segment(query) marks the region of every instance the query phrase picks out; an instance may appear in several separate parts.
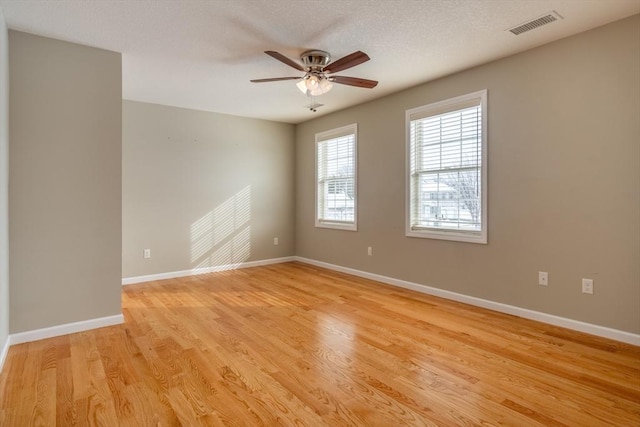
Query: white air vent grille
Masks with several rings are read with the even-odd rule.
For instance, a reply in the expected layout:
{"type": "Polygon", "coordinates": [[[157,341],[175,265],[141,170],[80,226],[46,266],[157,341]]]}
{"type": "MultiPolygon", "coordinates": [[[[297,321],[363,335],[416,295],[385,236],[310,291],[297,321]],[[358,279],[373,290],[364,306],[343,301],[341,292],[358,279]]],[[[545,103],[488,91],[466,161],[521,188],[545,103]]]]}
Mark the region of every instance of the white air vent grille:
{"type": "Polygon", "coordinates": [[[562,17],[554,11],[551,12],[507,30],[516,35],[521,34],[539,27],[556,21],[562,19],[562,17]]]}

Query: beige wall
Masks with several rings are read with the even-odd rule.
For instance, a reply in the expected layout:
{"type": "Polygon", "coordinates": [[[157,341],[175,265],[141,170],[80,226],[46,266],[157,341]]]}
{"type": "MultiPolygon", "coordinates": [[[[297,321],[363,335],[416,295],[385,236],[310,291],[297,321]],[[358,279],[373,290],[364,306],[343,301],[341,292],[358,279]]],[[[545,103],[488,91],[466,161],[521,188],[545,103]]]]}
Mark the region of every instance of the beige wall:
{"type": "Polygon", "coordinates": [[[10,319],[10,332],[14,333],[120,314],[121,246],[121,54],[87,47],[10,30],[9,35],[10,96],[9,221],[11,270],[10,319]]]}
{"type": "Polygon", "coordinates": [[[594,30],[299,125],[296,134],[296,253],[300,256],[440,288],[511,305],[639,334],[640,330],[640,18],[636,16],[594,30]],[[484,245],[405,237],[405,149],[404,114],[407,109],[486,88],[488,92],[488,149],[489,245],[484,245]],[[358,122],[359,232],[314,228],[314,133],[358,122]],[[594,295],[581,294],[582,277],[594,279],[594,295]],[[537,271],[549,271],[549,287],[537,286],[537,271]],[[366,247],[372,245],[374,256],[368,257],[366,247]]]}
{"type": "Polygon", "coordinates": [[[8,41],[8,31],[2,9],[0,7],[0,370],[2,366],[2,352],[8,340],[9,328],[9,307],[8,240],[9,234],[8,223],[8,150],[9,132],[8,128],[9,112],[8,41]]]}
{"type": "Polygon", "coordinates": [[[123,278],[212,267],[283,257],[294,255],[294,125],[130,101],[123,102],[123,278]],[[151,248],[151,259],[143,259],[143,250],[151,248]],[[273,237],[279,237],[279,246],[273,244],[273,237]]]}

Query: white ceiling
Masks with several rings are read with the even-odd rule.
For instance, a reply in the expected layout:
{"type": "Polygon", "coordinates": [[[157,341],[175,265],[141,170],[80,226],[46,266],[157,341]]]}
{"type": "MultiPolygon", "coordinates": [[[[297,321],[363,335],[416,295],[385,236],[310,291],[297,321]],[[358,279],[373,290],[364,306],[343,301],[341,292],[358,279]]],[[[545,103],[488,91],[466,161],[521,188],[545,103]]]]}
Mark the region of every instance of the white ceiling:
{"type": "Polygon", "coordinates": [[[427,81],[587,30],[640,12],[640,0],[310,0],[36,0],[0,0],[9,28],[123,53],[123,97],[127,99],[293,123],[297,123],[395,92],[427,81]],[[264,54],[264,50],[276,50],[295,60],[306,49],[322,49],[330,52],[334,60],[358,50],[366,51],[371,61],[336,74],[378,80],[380,85],[371,90],[335,84],[331,92],[316,99],[324,105],[315,114],[304,108],[308,101],[297,89],[294,81],[254,84],[249,79],[303,75],[295,70],[264,54]],[[505,30],[553,10],[560,14],[564,19],[516,36],[505,30]]]}

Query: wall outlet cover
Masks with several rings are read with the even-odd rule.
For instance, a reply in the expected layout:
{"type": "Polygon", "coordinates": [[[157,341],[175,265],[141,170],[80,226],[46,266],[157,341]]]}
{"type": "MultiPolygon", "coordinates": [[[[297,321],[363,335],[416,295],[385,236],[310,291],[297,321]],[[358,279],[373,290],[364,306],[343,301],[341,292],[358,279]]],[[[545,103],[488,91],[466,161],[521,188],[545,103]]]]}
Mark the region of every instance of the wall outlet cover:
{"type": "Polygon", "coordinates": [[[582,281],[582,292],[586,294],[593,294],[593,279],[583,278],[582,281]]]}
{"type": "Polygon", "coordinates": [[[548,286],[548,273],[546,272],[539,272],[538,277],[538,284],[542,286],[548,286]]]}

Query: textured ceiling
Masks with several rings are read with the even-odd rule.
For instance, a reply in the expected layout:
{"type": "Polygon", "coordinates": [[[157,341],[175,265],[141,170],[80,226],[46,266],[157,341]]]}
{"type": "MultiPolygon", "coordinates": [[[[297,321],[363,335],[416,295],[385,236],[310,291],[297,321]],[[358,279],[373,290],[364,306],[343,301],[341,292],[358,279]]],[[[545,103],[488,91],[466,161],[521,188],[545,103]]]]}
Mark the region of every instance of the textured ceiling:
{"type": "Polygon", "coordinates": [[[123,53],[123,97],[127,99],[295,123],[383,96],[427,81],[587,30],[640,12],[640,0],[399,0],[395,1],[343,0],[310,1],[306,0],[173,0],[58,0],[54,1],[0,0],[9,28],[123,53]],[[264,50],[276,50],[295,60],[306,49],[325,49],[336,59],[360,49],[371,57],[371,61],[336,74],[378,80],[379,84],[374,90],[335,85],[331,92],[315,99],[325,105],[313,113],[303,107],[310,101],[295,87],[295,81],[253,84],[249,79],[302,75],[295,70],[265,55],[264,50]],[[553,10],[565,19],[517,36],[505,30],[553,10]]]}

